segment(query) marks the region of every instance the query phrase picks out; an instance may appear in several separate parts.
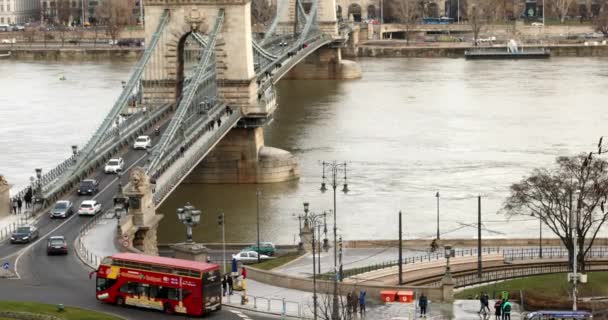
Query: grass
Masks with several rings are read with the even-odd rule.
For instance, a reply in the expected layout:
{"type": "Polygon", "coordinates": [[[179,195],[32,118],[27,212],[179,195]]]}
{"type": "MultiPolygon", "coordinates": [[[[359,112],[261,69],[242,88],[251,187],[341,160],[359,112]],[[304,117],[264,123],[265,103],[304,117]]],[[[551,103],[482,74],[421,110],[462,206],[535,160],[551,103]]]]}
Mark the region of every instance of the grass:
{"type": "MultiPolygon", "coordinates": [[[[48,315],[67,320],[116,320],[123,319],[103,313],[67,306],[66,305],[64,311],[58,313],[56,305],[45,304],[30,302],[0,301],[0,312],[2,311],[23,312],[48,315]]],[[[0,319],[6,319],[1,317],[0,317],[0,319]]]]}
{"type": "Polygon", "coordinates": [[[263,270],[270,270],[278,267],[288,263],[292,261],[301,256],[301,254],[297,252],[291,252],[286,254],[260,263],[251,265],[252,267],[257,268],[263,270]]]}
{"type": "MultiPolygon", "coordinates": [[[[536,276],[505,281],[488,285],[463,290],[455,294],[455,298],[460,299],[473,299],[481,292],[486,292],[492,297],[498,297],[501,291],[510,291],[509,296],[519,296],[519,290],[523,290],[537,295],[541,295],[546,298],[559,298],[564,296],[568,296],[568,292],[571,288],[570,284],[567,282],[565,273],[536,276]]],[[[580,296],[604,296],[608,295],[608,272],[589,272],[587,284],[578,284],[578,291],[580,296]]]]}

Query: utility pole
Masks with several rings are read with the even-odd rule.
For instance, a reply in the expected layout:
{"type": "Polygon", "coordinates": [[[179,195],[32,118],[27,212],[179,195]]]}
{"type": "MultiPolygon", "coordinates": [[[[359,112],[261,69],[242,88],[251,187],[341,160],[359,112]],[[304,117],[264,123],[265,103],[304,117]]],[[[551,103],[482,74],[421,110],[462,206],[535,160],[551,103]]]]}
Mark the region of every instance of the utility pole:
{"type": "Polygon", "coordinates": [[[436,239],[439,240],[440,238],[439,218],[439,200],[440,196],[439,192],[436,193],[437,203],[437,226],[436,239]]]}
{"type": "MultiPolygon", "coordinates": [[[[256,191],[256,199],[257,207],[256,214],[257,220],[256,218],[257,228],[257,245],[256,252],[257,250],[258,263],[262,262],[261,261],[260,252],[260,225],[259,216],[260,206],[259,201],[260,191],[258,188],[256,191]]],[[[313,235],[314,233],[314,228],[313,230],[313,235]]]]}
{"type": "Polygon", "coordinates": [[[571,223],[573,243],[573,280],[572,278],[573,283],[572,296],[573,303],[572,310],[577,312],[577,287],[578,277],[577,273],[578,265],[578,234],[577,230],[578,222],[578,215],[580,208],[581,203],[580,198],[580,194],[577,194],[577,210],[571,212],[577,216],[573,217],[571,214],[570,220],[571,218],[571,223]]]}
{"type": "Polygon", "coordinates": [[[311,227],[313,232],[312,233],[312,245],[313,267],[313,320],[317,320],[317,303],[316,284],[316,260],[315,262],[316,257],[315,246],[316,248],[315,241],[315,228],[314,223],[311,227]]]}
{"type": "Polygon", "coordinates": [[[399,277],[399,285],[403,285],[403,279],[402,272],[403,274],[402,265],[402,213],[403,212],[399,211],[399,227],[398,225],[399,233],[398,237],[399,243],[398,263],[399,277]]]}
{"type": "Polygon", "coordinates": [[[478,258],[477,269],[478,277],[481,278],[482,276],[482,255],[481,234],[481,196],[478,196],[478,258]]]}
{"type": "Polygon", "coordinates": [[[539,258],[543,259],[543,255],[542,250],[543,250],[542,245],[542,220],[539,214],[539,258]]]}

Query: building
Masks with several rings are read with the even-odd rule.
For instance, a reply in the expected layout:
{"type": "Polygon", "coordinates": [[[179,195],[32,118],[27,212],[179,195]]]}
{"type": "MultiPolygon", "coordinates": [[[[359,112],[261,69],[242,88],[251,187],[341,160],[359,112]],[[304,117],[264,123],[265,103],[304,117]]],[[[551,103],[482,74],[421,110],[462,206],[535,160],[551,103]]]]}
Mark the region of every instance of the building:
{"type": "Polygon", "coordinates": [[[34,21],[38,18],[40,9],[39,4],[39,0],[0,0],[0,24],[22,24],[34,21]]]}
{"type": "MultiPolygon", "coordinates": [[[[87,22],[92,23],[96,23],[96,18],[95,17],[97,8],[103,3],[103,0],[39,0],[41,9],[39,19],[45,23],[67,23],[79,25],[83,19],[87,22]]],[[[134,18],[138,19],[140,14],[139,3],[142,1],[136,1],[133,10],[134,18]]]]}

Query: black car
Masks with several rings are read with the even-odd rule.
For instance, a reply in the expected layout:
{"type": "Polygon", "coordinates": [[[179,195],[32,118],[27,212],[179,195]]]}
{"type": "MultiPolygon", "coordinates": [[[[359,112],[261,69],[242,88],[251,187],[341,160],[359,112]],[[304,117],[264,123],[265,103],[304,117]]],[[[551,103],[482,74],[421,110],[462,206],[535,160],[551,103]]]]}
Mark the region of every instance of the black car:
{"type": "Polygon", "coordinates": [[[39,234],[38,230],[33,226],[25,225],[27,226],[21,226],[16,229],[12,234],[10,238],[10,242],[14,244],[15,243],[28,243],[37,238],[38,238],[39,234]]]}
{"type": "Polygon", "coordinates": [[[92,195],[98,192],[98,183],[96,180],[92,179],[88,179],[81,181],[79,187],[77,191],[79,195],[92,195]]]}
{"type": "Polygon", "coordinates": [[[68,254],[67,242],[63,236],[52,236],[48,238],[47,243],[47,255],[58,254],[68,254]]]}

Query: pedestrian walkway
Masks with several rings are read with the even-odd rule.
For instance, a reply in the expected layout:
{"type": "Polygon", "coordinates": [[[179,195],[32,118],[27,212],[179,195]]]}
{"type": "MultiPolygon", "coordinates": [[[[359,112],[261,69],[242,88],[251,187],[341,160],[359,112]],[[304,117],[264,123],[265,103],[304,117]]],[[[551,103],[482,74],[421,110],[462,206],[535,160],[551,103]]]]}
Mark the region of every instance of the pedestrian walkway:
{"type": "Polygon", "coordinates": [[[81,234],[80,239],[77,243],[78,254],[83,261],[92,268],[96,268],[104,257],[118,253],[119,251],[114,244],[114,239],[117,227],[117,222],[114,218],[114,213],[110,212],[98,217],[92,218],[97,220],[89,228],[85,228],[81,234]]]}
{"type": "Polygon", "coordinates": [[[34,219],[31,218],[32,214],[30,209],[23,209],[22,214],[12,214],[0,219],[0,241],[7,239],[10,235],[18,226],[34,222],[34,219]]]}

